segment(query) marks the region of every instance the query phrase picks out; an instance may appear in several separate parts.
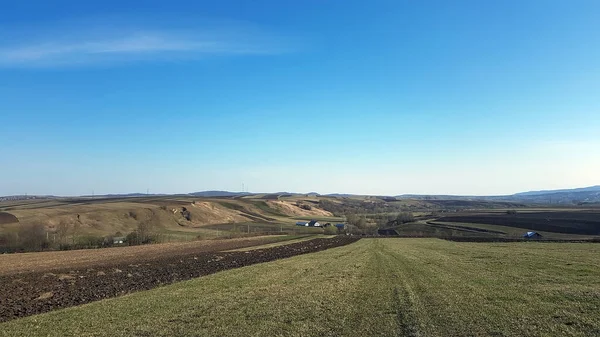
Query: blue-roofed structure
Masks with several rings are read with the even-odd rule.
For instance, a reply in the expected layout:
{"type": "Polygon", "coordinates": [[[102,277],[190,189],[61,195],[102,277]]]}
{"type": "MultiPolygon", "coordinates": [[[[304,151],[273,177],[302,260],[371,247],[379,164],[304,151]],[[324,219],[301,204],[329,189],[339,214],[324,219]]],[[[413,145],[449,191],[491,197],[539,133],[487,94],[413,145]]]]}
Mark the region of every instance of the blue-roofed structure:
{"type": "Polygon", "coordinates": [[[308,222],[302,221],[298,221],[297,223],[296,221],[296,226],[308,226],[308,222]]]}
{"type": "Polygon", "coordinates": [[[524,238],[529,239],[535,239],[543,237],[539,233],[531,231],[528,231],[527,233],[523,235],[524,238]]]}

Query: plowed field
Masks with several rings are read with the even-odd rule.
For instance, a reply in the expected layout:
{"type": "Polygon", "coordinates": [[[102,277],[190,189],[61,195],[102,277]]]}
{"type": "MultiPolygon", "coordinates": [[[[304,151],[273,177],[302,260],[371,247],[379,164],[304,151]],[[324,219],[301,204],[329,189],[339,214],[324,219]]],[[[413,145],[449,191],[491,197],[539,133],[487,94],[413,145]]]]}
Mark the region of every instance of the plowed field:
{"type": "Polygon", "coordinates": [[[110,264],[103,260],[99,263],[90,262],[84,267],[58,269],[6,275],[0,276],[0,322],[53,310],[82,304],[102,299],[121,295],[214,273],[225,270],[327,249],[355,242],[357,239],[342,237],[327,239],[317,239],[269,248],[242,252],[204,251],[197,251],[185,254],[181,253],[167,253],[158,258],[150,259],[140,256],[134,261],[131,256],[121,259],[116,255],[110,264]]]}

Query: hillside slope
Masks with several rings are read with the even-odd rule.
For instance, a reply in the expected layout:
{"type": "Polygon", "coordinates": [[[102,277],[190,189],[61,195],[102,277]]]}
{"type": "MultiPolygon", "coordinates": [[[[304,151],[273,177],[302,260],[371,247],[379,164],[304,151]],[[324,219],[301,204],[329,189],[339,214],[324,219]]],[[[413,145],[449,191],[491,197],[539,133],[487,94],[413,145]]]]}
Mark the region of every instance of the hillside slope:
{"type": "Polygon", "coordinates": [[[308,217],[315,216],[330,216],[331,213],[312,206],[310,210],[303,209],[288,201],[249,199],[218,199],[191,197],[174,198],[168,197],[141,197],[143,198],[99,199],[56,199],[40,202],[0,203],[0,232],[15,232],[24,226],[43,225],[46,231],[54,233],[67,226],[70,235],[94,235],[101,236],[130,233],[141,225],[150,227],[159,232],[173,232],[204,233],[212,230],[204,228],[209,225],[240,223],[292,223],[289,217],[300,216],[308,217]]]}

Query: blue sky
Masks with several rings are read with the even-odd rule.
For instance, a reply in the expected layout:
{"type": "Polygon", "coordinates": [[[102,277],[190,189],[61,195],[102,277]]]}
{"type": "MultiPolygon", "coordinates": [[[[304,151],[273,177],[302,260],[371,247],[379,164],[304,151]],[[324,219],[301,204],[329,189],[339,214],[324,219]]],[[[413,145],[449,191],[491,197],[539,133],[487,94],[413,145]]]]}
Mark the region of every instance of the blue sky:
{"type": "Polygon", "coordinates": [[[505,194],[528,190],[600,185],[600,22],[599,1],[221,1],[217,2],[179,1],[158,2],[98,1],[20,1],[4,5],[0,16],[0,195],[25,194],[71,195],[138,192],[181,193],[203,190],[240,190],[243,182],[250,191],[272,192],[276,191],[383,194],[505,194]]]}

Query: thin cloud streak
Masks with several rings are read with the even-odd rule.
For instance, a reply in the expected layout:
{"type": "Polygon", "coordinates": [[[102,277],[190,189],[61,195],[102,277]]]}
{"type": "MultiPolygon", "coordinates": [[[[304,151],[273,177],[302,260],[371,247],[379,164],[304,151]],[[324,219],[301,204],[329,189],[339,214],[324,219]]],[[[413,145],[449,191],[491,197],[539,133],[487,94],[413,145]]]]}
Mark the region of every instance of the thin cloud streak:
{"type": "MultiPolygon", "coordinates": [[[[202,29],[174,30],[156,29],[111,29],[100,35],[96,29],[66,38],[52,38],[32,39],[24,43],[7,43],[0,40],[0,67],[8,68],[17,67],[46,67],[80,65],[88,65],[137,61],[166,61],[172,59],[192,59],[213,55],[267,55],[284,53],[290,51],[285,42],[281,43],[282,39],[260,31],[245,32],[237,26],[238,30],[202,29]]],[[[51,34],[56,37],[65,34],[51,34]]]]}

